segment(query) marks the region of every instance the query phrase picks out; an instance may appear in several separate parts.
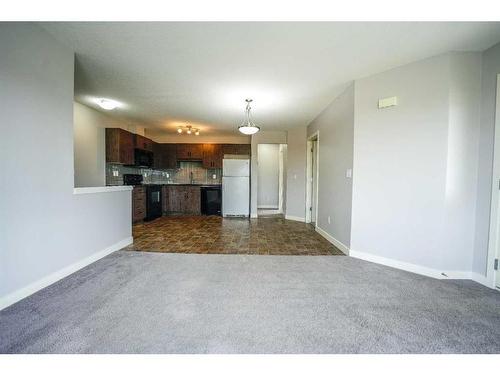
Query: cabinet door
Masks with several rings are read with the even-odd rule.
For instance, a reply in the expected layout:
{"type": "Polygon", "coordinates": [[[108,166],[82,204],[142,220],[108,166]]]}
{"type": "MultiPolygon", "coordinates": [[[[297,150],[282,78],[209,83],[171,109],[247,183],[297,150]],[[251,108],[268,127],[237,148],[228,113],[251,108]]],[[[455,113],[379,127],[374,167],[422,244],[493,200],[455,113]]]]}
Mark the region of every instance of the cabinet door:
{"type": "Polygon", "coordinates": [[[184,193],[183,189],[184,190],[182,186],[168,186],[168,211],[173,212],[182,212],[183,210],[184,193]]]}
{"type": "Polygon", "coordinates": [[[223,154],[229,154],[233,155],[236,154],[236,148],[234,144],[223,144],[222,146],[223,154]]]}
{"type": "Polygon", "coordinates": [[[222,168],[222,162],[223,158],[222,145],[218,144],[217,143],[214,147],[213,157],[212,168],[222,168]]]}
{"type": "Polygon", "coordinates": [[[202,160],[204,169],[205,168],[213,168],[214,158],[215,145],[213,144],[204,144],[203,147],[203,160],[202,160]]]}
{"type": "Polygon", "coordinates": [[[176,144],[163,144],[164,150],[164,168],[167,169],[177,169],[177,165],[176,144]]]}
{"type": "Polygon", "coordinates": [[[106,162],[114,163],[127,164],[134,164],[134,139],[133,134],[122,129],[116,128],[106,128],[105,132],[106,140],[106,162]]]}
{"type": "Polygon", "coordinates": [[[132,216],[133,222],[143,221],[146,215],[146,193],[144,187],[134,187],[132,194],[132,216]]]}
{"type": "Polygon", "coordinates": [[[153,151],[154,146],[154,142],[151,140],[143,136],[136,134],[135,137],[135,148],[136,148],[148,151],[153,151]]]}
{"type": "Polygon", "coordinates": [[[189,160],[190,158],[190,148],[189,144],[177,144],[176,147],[176,156],[178,160],[189,160]]]}
{"type": "Polygon", "coordinates": [[[161,191],[162,197],[162,214],[165,215],[167,214],[169,210],[168,209],[169,204],[168,203],[169,191],[168,187],[164,185],[163,187],[162,185],[162,193],[161,191]]]}
{"type": "Polygon", "coordinates": [[[154,143],[153,148],[153,152],[154,156],[153,161],[153,167],[156,169],[160,169],[164,168],[161,166],[165,163],[164,161],[165,157],[164,153],[164,149],[162,144],[154,143]]]}
{"type": "Polygon", "coordinates": [[[201,214],[201,191],[199,187],[195,186],[186,186],[184,190],[184,199],[183,212],[188,214],[197,215],[201,214]]]}
{"type": "Polygon", "coordinates": [[[241,155],[250,155],[251,153],[251,145],[249,144],[239,144],[234,146],[236,146],[236,154],[241,155]]]}
{"type": "Polygon", "coordinates": [[[203,158],[203,144],[190,144],[190,159],[195,160],[202,160],[203,158]]]}

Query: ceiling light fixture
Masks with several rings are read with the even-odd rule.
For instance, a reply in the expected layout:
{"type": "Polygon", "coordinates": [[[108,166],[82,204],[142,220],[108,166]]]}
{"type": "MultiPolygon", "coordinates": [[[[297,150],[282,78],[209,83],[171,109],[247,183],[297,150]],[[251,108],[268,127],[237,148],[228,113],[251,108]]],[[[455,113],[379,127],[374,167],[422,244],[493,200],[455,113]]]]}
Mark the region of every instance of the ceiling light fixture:
{"type": "Polygon", "coordinates": [[[242,133],[246,135],[252,135],[256,133],[260,130],[260,127],[255,124],[251,119],[250,110],[251,110],[250,103],[254,100],[250,99],[246,99],[246,104],[247,102],[245,113],[246,111],[246,118],[244,122],[238,127],[238,130],[242,133]]]}
{"type": "Polygon", "coordinates": [[[118,107],[119,107],[119,103],[115,101],[110,99],[101,98],[96,100],[97,104],[103,109],[108,110],[112,110],[118,107]]]}
{"type": "Polygon", "coordinates": [[[194,134],[194,135],[198,135],[200,134],[200,130],[198,128],[194,128],[190,125],[189,125],[182,127],[178,127],[177,130],[178,133],[181,134],[184,132],[185,132],[189,135],[194,134]]]}

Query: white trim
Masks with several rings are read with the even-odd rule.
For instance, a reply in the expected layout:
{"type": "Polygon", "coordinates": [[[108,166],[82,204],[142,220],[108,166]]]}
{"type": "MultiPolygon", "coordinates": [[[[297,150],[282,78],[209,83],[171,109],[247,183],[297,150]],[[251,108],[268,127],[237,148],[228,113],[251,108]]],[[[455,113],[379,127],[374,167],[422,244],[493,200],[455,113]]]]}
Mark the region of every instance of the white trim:
{"type": "Polygon", "coordinates": [[[349,247],[329,234],[324,230],[318,226],[316,226],[315,229],[319,234],[331,243],[345,254],[345,255],[349,255],[350,251],[349,247]]]}
{"type": "Polygon", "coordinates": [[[305,218],[291,215],[285,215],[285,219],[294,221],[305,222],[305,218]]]}
{"type": "Polygon", "coordinates": [[[305,219],[306,223],[312,223],[312,214],[310,209],[308,209],[312,206],[311,195],[312,197],[313,175],[316,179],[316,190],[314,195],[315,201],[315,223],[317,223],[318,217],[318,203],[319,181],[319,150],[320,144],[319,142],[320,138],[319,134],[319,130],[307,137],[306,168],[306,188],[305,211],[305,219]],[[312,141],[316,141],[316,173],[314,176],[312,173],[312,159],[310,150],[312,146],[312,141]]]}
{"type": "Polygon", "coordinates": [[[1,298],[0,299],[0,310],[1,310],[17,302],[42,289],[56,282],[94,262],[106,256],[131,244],[133,241],[133,237],[128,237],[111,246],[77,262],[63,268],[36,281],[1,298]]]}
{"type": "Polygon", "coordinates": [[[278,209],[259,209],[258,215],[281,215],[282,213],[282,211],[278,209]]]}
{"type": "Polygon", "coordinates": [[[253,214],[250,215],[250,218],[258,218],[258,214],[253,213],[253,214]]]}
{"type": "Polygon", "coordinates": [[[73,193],[74,195],[83,194],[104,193],[110,192],[125,191],[130,191],[134,188],[131,186],[106,186],[104,187],[87,187],[75,188],[73,189],[73,193]]]}
{"type": "Polygon", "coordinates": [[[259,207],[258,205],[258,209],[273,209],[277,210],[279,209],[279,205],[260,205],[259,207]]]}
{"type": "Polygon", "coordinates": [[[470,279],[474,281],[487,287],[493,288],[491,284],[485,275],[483,275],[473,272],[471,272],[470,275],[470,279]]]}
{"type": "Polygon", "coordinates": [[[499,231],[500,223],[500,213],[498,209],[500,202],[499,189],[498,185],[500,178],[500,73],[497,77],[496,103],[495,120],[494,150],[492,176],[492,184],[490,206],[490,223],[488,248],[486,276],[489,286],[495,289],[495,285],[500,285],[500,280],[496,280],[496,276],[500,271],[494,271],[494,261],[496,257],[500,257],[500,235],[499,231]]]}
{"type": "Polygon", "coordinates": [[[355,251],[351,249],[349,255],[352,257],[379,264],[394,268],[395,268],[433,278],[440,279],[464,279],[474,281],[488,287],[492,287],[487,282],[486,277],[479,274],[465,271],[455,271],[439,270],[427,267],[383,257],[359,251],[355,251]]]}

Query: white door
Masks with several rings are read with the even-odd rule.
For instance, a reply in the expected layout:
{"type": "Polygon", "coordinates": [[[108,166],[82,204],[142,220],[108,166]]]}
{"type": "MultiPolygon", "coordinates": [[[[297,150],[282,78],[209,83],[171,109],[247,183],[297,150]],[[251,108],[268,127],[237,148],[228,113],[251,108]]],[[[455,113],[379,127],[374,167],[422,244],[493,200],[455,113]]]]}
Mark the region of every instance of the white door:
{"type": "Polygon", "coordinates": [[[222,208],[223,216],[249,216],[249,177],[228,177],[224,176],[222,180],[222,186],[223,190],[222,193],[223,201],[222,208]]]}
{"type": "Polygon", "coordinates": [[[316,214],[317,206],[316,208],[317,196],[317,142],[316,140],[312,142],[312,164],[311,162],[312,168],[312,183],[311,206],[311,222],[316,225],[316,214]]]}

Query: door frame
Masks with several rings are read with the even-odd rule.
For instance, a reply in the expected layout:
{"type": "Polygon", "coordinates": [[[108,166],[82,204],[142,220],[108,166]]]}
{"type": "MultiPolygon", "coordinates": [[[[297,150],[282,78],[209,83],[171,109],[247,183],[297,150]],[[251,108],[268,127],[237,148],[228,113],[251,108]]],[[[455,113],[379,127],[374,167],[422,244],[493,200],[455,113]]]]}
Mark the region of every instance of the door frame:
{"type": "Polygon", "coordinates": [[[500,280],[497,280],[499,271],[494,271],[494,265],[495,259],[500,259],[500,212],[499,208],[500,202],[500,120],[500,73],[497,77],[496,100],[495,119],[494,151],[492,177],[492,183],[490,209],[490,223],[488,247],[488,252],[486,276],[488,285],[495,289],[497,289],[500,284],[500,280]]]}
{"type": "Polygon", "coordinates": [[[305,214],[305,223],[312,223],[312,213],[310,209],[312,207],[313,179],[312,181],[313,176],[312,155],[311,149],[313,141],[316,141],[316,166],[315,170],[316,176],[316,188],[314,193],[315,215],[315,228],[318,224],[318,202],[319,180],[319,157],[320,139],[319,130],[311,134],[307,139],[306,162],[306,191],[305,214]]]}

